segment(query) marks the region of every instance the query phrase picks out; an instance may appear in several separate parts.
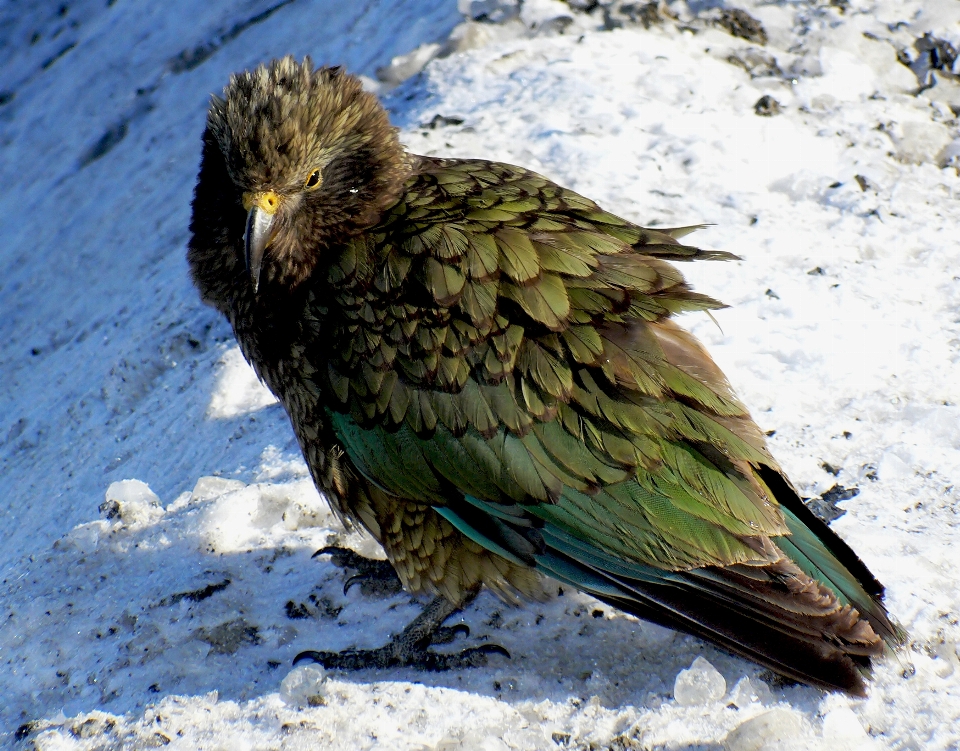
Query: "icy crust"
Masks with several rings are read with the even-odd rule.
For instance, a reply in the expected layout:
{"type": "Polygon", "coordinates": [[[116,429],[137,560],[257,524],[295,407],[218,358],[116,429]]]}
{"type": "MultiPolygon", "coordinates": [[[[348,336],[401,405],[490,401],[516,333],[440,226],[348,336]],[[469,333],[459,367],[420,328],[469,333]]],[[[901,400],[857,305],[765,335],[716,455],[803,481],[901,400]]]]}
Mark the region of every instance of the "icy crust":
{"type": "Polygon", "coordinates": [[[153,6],[84,3],[4,9],[0,49],[11,51],[0,88],[0,175],[4,198],[0,340],[6,389],[0,393],[0,518],[5,566],[0,597],[0,743],[14,748],[623,749],[953,749],[960,746],[960,592],[956,572],[960,418],[960,286],[957,62],[943,57],[960,46],[960,10],[949,0],[848,0],[738,4],[746,18],[707,3],[472,0],[455,4],[400,1],[363,4],[306,2],[153,6]],[[472,630],[447,650],[492,640],[514,655],[477,670],[431,676],[402,670],[348,676],[290,664],[300,650],[377,646],[414,616],[419,605],[404,594],[384,600],[342,591],[346,574],[312,552],[333,543],[376,554],[372,541],[341,529],[311,486],[285,416],[243,362],[226,325],[197,302],[182,259],[205,100],[235,70],[286,51],[349,65],[385,96],[404,140],[417,153],[494,158],[532,167],[626,216],[647,224],[713,223],[696,240],[743,256],[744,262],[683,267],[696,288],[730,303],[730,309],[683,321],[704,341],[768,435],[773,451],[804,495],[814,497],[841,486],[834,525],[888,587],[887,604],[909,632],[908,648],[877,666],[866,701],[784,684],[769,673],[693,639],[638,621],[568,590],[517,610],[484,593],[459,619],[472,630]]]}

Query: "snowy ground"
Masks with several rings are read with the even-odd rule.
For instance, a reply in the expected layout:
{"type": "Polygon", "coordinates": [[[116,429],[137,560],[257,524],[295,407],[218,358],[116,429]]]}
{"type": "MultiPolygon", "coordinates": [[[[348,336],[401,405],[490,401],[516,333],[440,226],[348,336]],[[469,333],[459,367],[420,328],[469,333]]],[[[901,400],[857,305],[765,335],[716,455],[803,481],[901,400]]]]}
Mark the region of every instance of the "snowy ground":
{"type": "Polygon", "coordinates": [[[295,0],[155,3],[9,0],[0,10],[0,537],[0,744],[20,748],[483,749],[954,749],[960,746],[960,591],[956,563],[960,501],[960,202],[960,86],[950,73],[960,38],[960,6],[951,0],[776,1],[632,3],[537,0],[468,2],[295,0]],[[225,323],[200,305],[187,277],[184,250],[206,102],[232,72],[287,52],[345,65],[380,88],[408,147],[420,153],[494,158],[532,167],[633,219],[650,224],[713,223],[697,241],[741,254],[743,262],[684,267],[698,289],[723,298],[731,309],[684,321],[704,340],[770,437],[774,452],[805,495],[841,499],[834,525],[888,586],[888,605],[911,634],[907,650],[879,666],[866,701],[781,684],[755,666],[697,641],[626,617],[573,592],[516,610],[485,594],[461,617],[473,630],[461,646],[490,638],[514,654],[483,669],[432,676],[405,671],[321,676],[289,667],[297,651],[378,645],[417,611],[407,595],[381,599],[342,589],[345,573],[312,552],[334,541],[371,553],[370,541],[342,532],[309,482],[284,414],[246,369],[225,323]],[[462,11],[485,17],[464,27],[462,11]]]}

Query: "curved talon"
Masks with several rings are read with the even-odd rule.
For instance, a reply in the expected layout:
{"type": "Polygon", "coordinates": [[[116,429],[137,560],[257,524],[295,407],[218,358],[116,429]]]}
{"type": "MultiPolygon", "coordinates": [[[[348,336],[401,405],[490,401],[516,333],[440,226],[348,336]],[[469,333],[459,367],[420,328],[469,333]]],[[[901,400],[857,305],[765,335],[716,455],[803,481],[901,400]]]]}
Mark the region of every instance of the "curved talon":
{"type": "Polygon", "coordinates": [[[312,554],[312,558],[327,554],[331,555],[331,561],[335,567],[346,569],[352,569],[357,572],[349,577],[344,584],[342,593],[347,594],[355,584],[360,584],[362,593],[366,595],[392,595],[402,591],[402,584],[394,569],[389,561],[366,558],[347,548],[335,546],[326,546],[312,554]]]}
{"type": "Polygon", "coordinates": [[[366,580],[370,578],[368,574],[355,574],[349,577],[348,577],[343,586],[343,594],[346,595],[354,584],[362,584],[366,580]]]}
{"type": "Polygon", "coordinates": [[[296,666],[299,662],[307,660],[323,665],[326,657],[336,653],[323,652],[312,650],[306,650],[296,655],[292,662],[292,666],[296,666]]]}
{"type": "Polygon", "coordinates": [[[327,545],[315,552],[311,557],[312,559],[327,554],[331,555],[333,564],[339,567],[347,567],[345,566],[356,567],[352,565],[355,559],[366,560],[350,549],[338,546],[327,545]]]}
{"type": "Polygon", "coordinates": [[[340,652],[305,651],[295,656],[293,664],[296,665],[301,660],[310,660],[328,669],[351,670],[358,670],[374,668],[380,669],[402,665],[403,661],[396,656],[390,646],[378,649],[370,650],[347,650],[340,652]]]}
{"type": "Polygon", "coordinates": [[[506,648],[498,644],[484,644],[477,647],[466,649],[460,654],[469,653],[498,654],[512,660],[512,656],[506,648]]]}
{"type": "Polygon", "coordinates": [[[469,637],[470,633],[470,628],[465,624],[458,624],[448,627],[439,627],[431,636],[428,643],[434,645],[451,643],[459,636],[469,637]]]}
{"type": "Polygon", "coordinates": [[[494,644],[486,644],[466,649],[456,654],[444,654],[426,651],[423,656],[423,660],[415,666],[423,670],[440,672],[452,669],[487,666],[488,662],[488,656],[492,654],[500,654],[510,659],[510,654],[504,647],[494,644]]]}

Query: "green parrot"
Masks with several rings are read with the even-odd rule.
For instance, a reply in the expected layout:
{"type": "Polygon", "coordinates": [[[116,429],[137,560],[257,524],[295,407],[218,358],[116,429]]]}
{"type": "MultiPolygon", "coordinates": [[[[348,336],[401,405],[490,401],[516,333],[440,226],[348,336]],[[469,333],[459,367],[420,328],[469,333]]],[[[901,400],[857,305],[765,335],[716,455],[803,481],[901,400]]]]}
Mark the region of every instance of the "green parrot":
{"type": "Polygon", "coordinates": [[[532,596],[544,574],[636,616],[702,637],[794,680],[862,696],[871,661],[905,638],[882,604],[883,588],[853,551],[806,507],[768,449],[764,437],[702,345],[676,322],[675,314],[723,307],[718,301],[692,290],[672,262],[737,258],[680,242],[694,227],[649,230],[612,215],[592,201],[524,168],[489,161],[422,157],[404,151],[382,105],[352,75],[288,57],[235,76],[210,106],[193,206],[188,261],[201,297],[228,317],[245,357],[286,409],[317,487],[344,521],[371,532],[407,590],[436,596],[420,618],[382,649],[305,653],[333,668],[412,664],[437,669],[482,663],[497,648],[489,645],[447,656],[429,650],[442,621],[485,586],[512,602],[532,596]]]}

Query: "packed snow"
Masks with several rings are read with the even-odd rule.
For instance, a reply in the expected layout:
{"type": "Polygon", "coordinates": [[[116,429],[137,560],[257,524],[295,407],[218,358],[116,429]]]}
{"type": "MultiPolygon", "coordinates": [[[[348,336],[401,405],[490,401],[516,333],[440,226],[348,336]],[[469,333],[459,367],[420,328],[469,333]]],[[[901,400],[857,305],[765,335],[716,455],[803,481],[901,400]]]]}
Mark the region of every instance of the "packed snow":
{"type": "Polygon", "coordinates": [[[243,0],[239,2],[10,1],[0,8],[0,361],[0,568],[0,744],[34,749],[551,749],[956,749],[960,744],[960,587],[956,566],[960,504],[960,178],[960,6],[952,0],[666,0],[659,2],[517,0],[243,0]],[[206,105],[233,72],[287,53],[345,66],[382,95],[409,148],[417,153],[496,159],[530,167],[648,226],[710,223],[695,240],[740,255],[743,261],[683,266],[698,290],[723,298],[729,309],[682,319],[708,347],[750,408],[792,480],[887,585],[887,605],[910,634],[906,649],[878,665],[865,700],[791,684],[703,642],[640,621],[551,583],[545,601],[512,608],[486,593],[454,620],[471,628],[446,650],[493,641],[510,651],[482,668],[431,675],[404,669],[350,674],[290,663],[300,650],[378,646],[419,612],[409,594],[381,597],[342,587],[349,574],[313,552],[330,543],[381,556],[372,540],[342,528],[313,488],[283,412],[244,363],[226,323],[198,302],[183,259],[206,105]]]}

